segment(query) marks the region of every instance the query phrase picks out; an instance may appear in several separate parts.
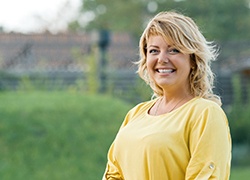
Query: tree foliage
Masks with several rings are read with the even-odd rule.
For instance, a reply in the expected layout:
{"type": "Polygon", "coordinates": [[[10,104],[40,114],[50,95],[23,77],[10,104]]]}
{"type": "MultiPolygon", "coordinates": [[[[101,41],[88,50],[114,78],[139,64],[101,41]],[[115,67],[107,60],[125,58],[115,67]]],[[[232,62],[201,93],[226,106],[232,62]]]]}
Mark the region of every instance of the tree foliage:
{"type": "Polygon", "coordinates": [[[202,29],[207,35],[210,39],[214,38],[217,40],[226,41],[230,40],[250,38],[250,34],[246,35],[246,29],[250,29],[250,10],[245,0],[211,0],[207,1],[199,0],[187,0],[180,3],[179,2],[179,6],[182,10],[195,19],[202,29]]]}
{"type": "MultiPolygon", "coordinates": [[[[112,1],[108,0],[83,0],[82,12],[83,16],[88,23],[83,26],[84,30],[93,29],[108,28],[114,31],[127,31],[137,36],[139,36],[145,24],[148,20],[150,18],[158,12],[168,10],[175,10],[185,14],[193,18],[198,24],[207,37],[221,41],[240,39],[250,39],[250,33],[246,33],[250,26],[250,17],[249,0],[211,0],[207,1],[201,0],[131,0],[116,0],[112,1]]],[[[71,27],[80,27],[82,26],[80,22],[74,22],[71,27]]]]}
{"type": "MultiPolygon", "coordinates": [[[[128,31],[134,34],[138,34],[142,23],[142,17],[145,13],[141,5],[143,4],[139,1],[129,0],[124,1],[122,0],[108,1],[110,0],[82,0],[84,1],[82,9],[83,18],[90,22],[86,25],[88,26],[82,27],[86,30],[101,29],[106,28],[104,29],[109,29],[113,31],[128,31]]],[[[78,27],[81,27],[80,23],[78,23],[78,27]]],[[[76,24],[73,24],[76,28],[76,24]]]]}

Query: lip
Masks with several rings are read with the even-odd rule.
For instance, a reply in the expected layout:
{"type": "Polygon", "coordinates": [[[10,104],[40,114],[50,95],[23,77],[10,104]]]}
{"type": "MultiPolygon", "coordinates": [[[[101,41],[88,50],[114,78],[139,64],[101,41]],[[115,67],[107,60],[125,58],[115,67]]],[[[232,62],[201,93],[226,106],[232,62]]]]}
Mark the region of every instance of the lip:
{"type": "Polygon", "coordinates": [[[157,70],[155,71],[161,74],[170,74],[175,72],[177,70],[173,68],[158,68],[154,69],[157,70]]]}

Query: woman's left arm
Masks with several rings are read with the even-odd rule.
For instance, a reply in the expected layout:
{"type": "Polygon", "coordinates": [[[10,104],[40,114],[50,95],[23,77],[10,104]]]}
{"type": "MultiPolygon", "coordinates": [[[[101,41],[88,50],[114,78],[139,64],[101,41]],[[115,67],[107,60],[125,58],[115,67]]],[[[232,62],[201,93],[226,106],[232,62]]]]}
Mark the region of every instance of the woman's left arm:
{"type": "Polygon", "coordinates": [[[191,159],[190,160],[186,171],[185,180],[228,180],[230,175],[231,153],[231,140],[229,128],[227,119],[225,114],[222,109],[216,106],[207,107],[193,123],[192,122],[189,140],[189,147],[191,159]]]}

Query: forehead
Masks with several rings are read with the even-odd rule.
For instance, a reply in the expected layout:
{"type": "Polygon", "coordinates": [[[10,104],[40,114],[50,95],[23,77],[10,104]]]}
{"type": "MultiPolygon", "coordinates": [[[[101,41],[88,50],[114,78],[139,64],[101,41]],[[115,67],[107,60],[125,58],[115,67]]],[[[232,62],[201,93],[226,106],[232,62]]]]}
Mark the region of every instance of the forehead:
{"type": "Polygon", "coordinates": [[[173,44],[172,42],[160,35],[152,35],[148,37],[147,44],[146,43],[147,47],[152,46],[172,46],[173,44]]]}

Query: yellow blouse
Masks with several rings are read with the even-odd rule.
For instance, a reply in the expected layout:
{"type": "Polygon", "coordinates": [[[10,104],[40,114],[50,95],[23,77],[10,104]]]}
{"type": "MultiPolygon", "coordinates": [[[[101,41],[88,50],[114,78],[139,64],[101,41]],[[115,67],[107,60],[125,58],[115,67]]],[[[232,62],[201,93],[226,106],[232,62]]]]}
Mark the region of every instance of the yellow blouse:
{"type": "Polygon", "coordinates": [[[198,97],[191,100],[180,107],[169,113],[157,116],[153,116],[148,114],[149,109],[153,106],[157,99],[142,103],[138,105],[129,111],[117,135],[108,152],[108,160],[106,170],[103,176],[103,180],[185,180],[228,180],[230,175],[231,153],[231,141],[227,118],[220,106],[213,102],[198,97]]]}

